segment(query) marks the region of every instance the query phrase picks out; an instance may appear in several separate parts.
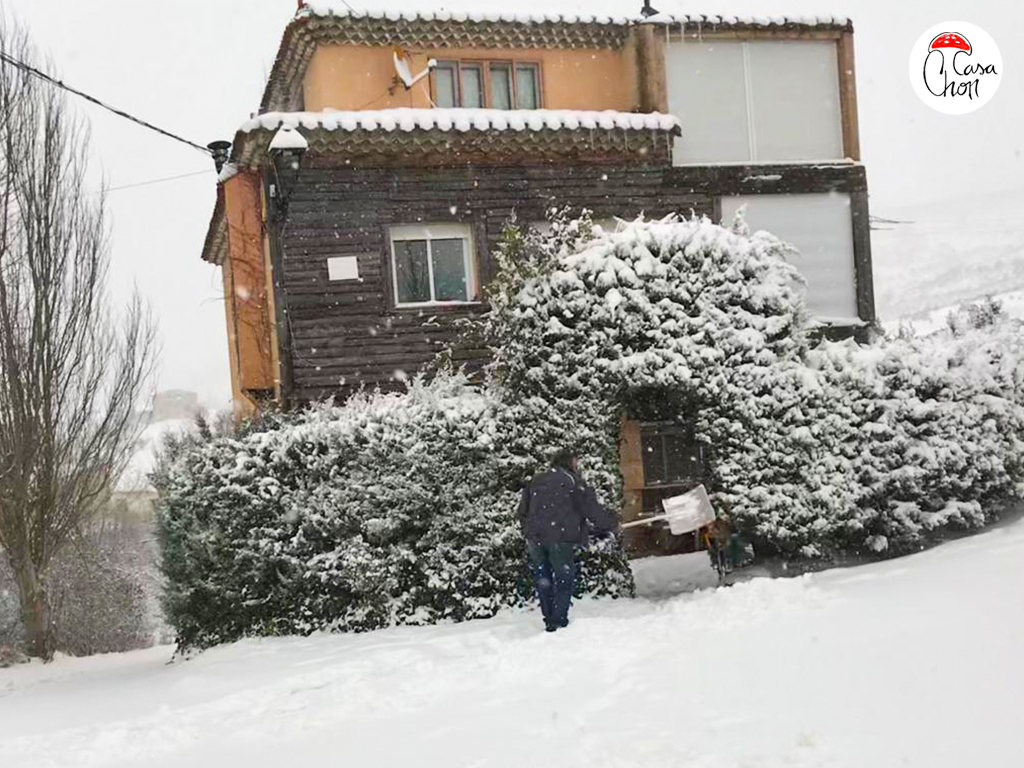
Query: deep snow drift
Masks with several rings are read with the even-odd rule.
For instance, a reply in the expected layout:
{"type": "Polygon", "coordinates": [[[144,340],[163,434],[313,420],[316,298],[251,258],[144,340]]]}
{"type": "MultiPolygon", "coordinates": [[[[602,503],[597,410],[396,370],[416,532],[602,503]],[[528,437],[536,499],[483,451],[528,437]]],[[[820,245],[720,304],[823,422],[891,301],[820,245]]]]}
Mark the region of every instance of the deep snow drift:
{"type": "MultiPolygon", "coordinates": [[[[535,612],[510,612],[490,620],[426,628],[407,627],[364,634],[252,640],[214,649],[186,662],[168,663],[170,647],[0,671],[0,764],[6,768],[45,766],[242,766],[335,765],[372,766],[697,766],[709,768],[791,766],[1024,766],[1019,720],[1024,695],[1024,521],[1018,521],[907,558],[791,579],[757,579],[718,591],[577,605],[570,629],[546,636],[535,612]]],[[[638,583],[646,595],[663,595],[672,588],[706,584],[709,576],[698,555],[638,563],[638,583]]]]}

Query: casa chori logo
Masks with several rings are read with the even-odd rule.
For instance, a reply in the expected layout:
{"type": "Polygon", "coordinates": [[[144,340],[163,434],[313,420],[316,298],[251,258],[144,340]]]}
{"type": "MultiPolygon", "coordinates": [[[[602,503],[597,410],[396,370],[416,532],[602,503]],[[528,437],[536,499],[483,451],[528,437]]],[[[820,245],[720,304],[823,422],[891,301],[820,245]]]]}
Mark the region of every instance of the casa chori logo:
{"type": "Polygon", "coordinates": [[[943,22],[922,35],[912,50],[910,58],[910,77],[912,86],[922,101],[938,111],[948,114],[963,114],[976,110],[989,101],[998,89],[1002,70],[1002,60],[994,40],[980,28],[967,22],[943,22]]]}

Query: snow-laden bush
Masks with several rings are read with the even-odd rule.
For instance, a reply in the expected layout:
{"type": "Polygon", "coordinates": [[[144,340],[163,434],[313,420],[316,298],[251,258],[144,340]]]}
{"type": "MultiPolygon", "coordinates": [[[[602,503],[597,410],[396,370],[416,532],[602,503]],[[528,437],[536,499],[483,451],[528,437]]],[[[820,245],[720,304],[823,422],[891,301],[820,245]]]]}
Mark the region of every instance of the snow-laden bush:
{"type": "MultiPolygon", "coordinates": [[[[750,529],[757,520],[780,548],[794,551],[817,540],[819,520],[838,517],[848,501],[834,478],[843,466],[820,448],[820,423],[827,414],[822,395],[809,384],[803,358],[807,350],[806,321],[797,272],[785,259],[787,246],[766,232],[753,235],[720,227],[705,219],[667,218],[658,222],[636,221],[614,234],[591,228],[588,222],[555,221],[554,234],[539,238],[512,233],[506,236],[499,277],[491,298],[492,310],[479,329],[495,355],[491,374],[516,398],[570,404],[571,409],[599,411],[599,402],[615,414],[657,411],[657,416],[695,422],[698,437],[713,449],[709,456],[710,485],[718,506],[750,529]]],[[[606,453],[613,455],[618,431],[606,430],[606,453]]]]}
{"type": "Polygon", "coordinates": [[[500,272],[490,293],[491,311],[477,329],[494,354],[491,372],[510,402],[531,402],[564,420],[576,413],[604,414],[606,420],[592,419],[592,450],[613,460],[616,434],[610,415],[624,412],[692,422],[708,452],[708,483],[717,507],[765,548],[789,556],[820,557],[843,551],[895,552],[917,544],[925,534],[950,526],[978,525],[1021,490],[1021,355],[1018,326],[992,339],[996,313],[980,312],[950,337],[917,342],[909,338],[862,347],[853,342],[816,345],[808,333],[799,276],[787,260],[788,246],[766,232],[748,233],[740,220],[732,230],[699,218],[633,222],[612,234],[560,215],[550,234],[539,236],[510,228],[498,257],[500,272]]]}
{"type": "MultiPolygon", "coordinates": [[[[341,406],[319,406],[271,428],[237,437],[191,437],[170,447],[153,480],[161,493],[160,521],[164,567],[169,582],[165,609],[183,647],[208,645],[250,634],[304,633],[318,629],[362,631],[396,624],[422,624],[491,616],[502,607],[520,604],[529,594],[516,510],[522,470],[537,463],[537,452],[516,455],[528,426],[489,393],[473,390],[461,376],[442,374],[429,383],[416,379],[405,394],[359,394],[341,406]]],[[[632,579],[620,553],[600,543],[583,559],[581,587],[594,594],[632,594],[632,579]]]]}
{"type": "Polygon", "coordinates": [[[899,553],[920,545],[926,537],[944,530],[977,527],[991,520],[1008,502],[1024,498],[1024,325],[1001,314],[997,305],[987,302],[965,307],[949,317],[949,328],[920,338],[907,333],[865,348],[849,342],[820,345],[808,358],[836,405],[836,417],[846,425],[847,437],[840,447],[849,466],[856,505],[841,544],[850,549],[864,547],[877,553],[899,553]]]}

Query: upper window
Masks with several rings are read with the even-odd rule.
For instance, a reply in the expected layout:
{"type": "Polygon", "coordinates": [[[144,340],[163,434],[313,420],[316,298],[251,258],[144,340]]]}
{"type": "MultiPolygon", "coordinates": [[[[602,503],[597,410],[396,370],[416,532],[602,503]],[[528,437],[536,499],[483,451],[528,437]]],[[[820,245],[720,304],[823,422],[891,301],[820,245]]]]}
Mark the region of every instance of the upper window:
{"type": "Polygon", "coordinates": [[[476,299],[477,287],[470,227],[458,224],[394,226],[390,229],[392,277],[394,286],[394,298],[396,306],[465,303],[476,299]]]}
{"type": "Polygon", "coordinates": [[[686,40],[670,43],[666,57],[669,111],[681,120],[682,136],[675,141],[674,159],[677,164],[715,162],[769,162],[836,159],[844,157],[836,41],[830,40],[766,40],[728,41],[712,40],[686,40]]]}
{"type": "Polygon", "coordinates": [[[498,61],[440,61],[432,73],[434,92],[433,99],[436,106],[442,108],[461,107],[465,108],[524,109],[538,109],[541,105],[539,64],[533,63],[498,61]]]}

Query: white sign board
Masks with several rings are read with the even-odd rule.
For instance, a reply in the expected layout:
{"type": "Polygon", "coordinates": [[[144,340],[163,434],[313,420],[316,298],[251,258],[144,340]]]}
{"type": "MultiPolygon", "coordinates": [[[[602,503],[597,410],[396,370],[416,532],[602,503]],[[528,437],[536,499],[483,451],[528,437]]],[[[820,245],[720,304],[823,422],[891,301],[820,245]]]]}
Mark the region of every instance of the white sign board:
{"type": "Polygon", "coordinates": [[[355,280],[359,278],[358,261],[358,256],[343,256],[341,257],[331,257],[327,259],[328,273],[330,281],[355,280]]]}
{"type": "Polygon", "coordinates": [[[662,503],[671,533],[677,535],[688,533],[699,529],[714,521],[715,515],[704,485],[700,485],[683,495],[663,499],[662,503]]]}

